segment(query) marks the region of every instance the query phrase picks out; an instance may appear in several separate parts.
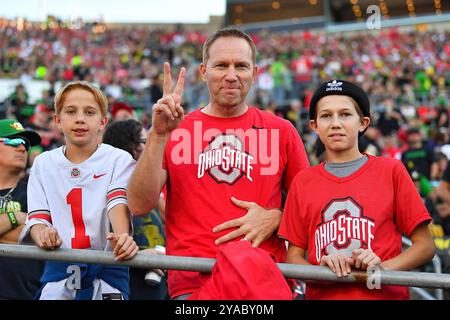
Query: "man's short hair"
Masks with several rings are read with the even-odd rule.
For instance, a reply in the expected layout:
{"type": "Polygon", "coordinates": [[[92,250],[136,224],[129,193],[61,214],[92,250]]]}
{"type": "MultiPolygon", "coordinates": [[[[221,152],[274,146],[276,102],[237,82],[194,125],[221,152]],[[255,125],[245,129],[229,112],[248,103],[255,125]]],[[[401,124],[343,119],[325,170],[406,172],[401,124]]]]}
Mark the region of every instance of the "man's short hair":
{"type": "Polygon", "coordinates": [[[255,44],[250,36],[246,33],[236,28],[232,27],[227,27],[218,30],[209,36],[203,46],[203,63],[206,64],[209,58],[209,51],[211,46],[217,39],[222,38],[229,37],[240,38],[246,40],[250,47],[252,51],[252,60],[254,65],[256,65],[256,48],[255,44]]]}

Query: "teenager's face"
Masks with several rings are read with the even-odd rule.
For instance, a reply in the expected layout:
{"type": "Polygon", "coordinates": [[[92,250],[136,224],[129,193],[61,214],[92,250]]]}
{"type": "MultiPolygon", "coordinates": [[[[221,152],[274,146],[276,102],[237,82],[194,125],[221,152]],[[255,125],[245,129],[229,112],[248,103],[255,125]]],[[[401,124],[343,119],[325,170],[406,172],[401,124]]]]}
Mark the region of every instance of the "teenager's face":
{"type": "Polygon", "coordinates": [[[67,145],[75,145],[79,147],[90,145],[96,145],[98,141],[98,136],[100,131],[103,130],[107,122],[106,116],[102,116],[100,107],[92,93],[83,89],[74,89],[66,94],[60,114],[55,116],[55,121],[57,126],[64,134],[67,145]]]}
{"type": "Polygon", "coordinates": [[[233,37],[225,37],[216,39],[209,48],[209,58],[206,64],[201,64],[200,71],[203,79],[207,84],[210,93],[211,103],[215,105],[230,107],[238,106],[245,103],[245,98],[250,90],[257,72],[257,67],[253,64],[252,51],[250,45],[245,39],[233,37]]]}
{"type": "Polygon", "coordinates": [[[350,97],[338,95],[331,95],[323,97],[319,100],[316,106],[316,119],[310,121],[311,128],[317,133],[324,144],[328,152],[336,152],[340,153],[349,151],[353,152],[358,150],[358,134],[363,131],[369,124],[371,120],[367,117],[361,118],[357,111],[353,101],[350,97]]]}

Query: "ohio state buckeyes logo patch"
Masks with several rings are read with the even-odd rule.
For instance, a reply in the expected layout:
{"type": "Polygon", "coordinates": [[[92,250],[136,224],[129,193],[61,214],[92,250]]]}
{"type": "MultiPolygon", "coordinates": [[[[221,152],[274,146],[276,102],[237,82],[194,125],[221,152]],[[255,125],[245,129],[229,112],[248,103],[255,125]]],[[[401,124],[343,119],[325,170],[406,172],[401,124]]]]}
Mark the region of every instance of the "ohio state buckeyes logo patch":
{"type": "Polygon", "coordinates": [[[322,217],[322,222],[316,227],[315,236],[316,260],[319,262],[322,256],[340,252],[350,257],[353,250],[361,248],[366,249],[372,249],[371,244],[374,237],[374,232],[375,224],[373,219],[364,216],[362,207],[351,197],[340,199],[332,199],[321,213],[322,217]]]}
{"type": "Polygon", "coordinates": [[[217,183],[226,183],[232,185],[238,181],[241,177],[245,177],[251,181],[252,181],[252,172],[253,168],[252,163],[253,157],[244,150],[244,145],[237,135],[233,134],[219,134],[213,138],[203,152],[199,154],[198,163],[198,170],[197,177],[202,178],[207,172],[217,183]]]}
{"type": "Polygon", "coordinates": [[[80,175],[80,170],[76,168],[73,168],[71,172],[71,177],[74,178],[78,178],[80,175]]]}

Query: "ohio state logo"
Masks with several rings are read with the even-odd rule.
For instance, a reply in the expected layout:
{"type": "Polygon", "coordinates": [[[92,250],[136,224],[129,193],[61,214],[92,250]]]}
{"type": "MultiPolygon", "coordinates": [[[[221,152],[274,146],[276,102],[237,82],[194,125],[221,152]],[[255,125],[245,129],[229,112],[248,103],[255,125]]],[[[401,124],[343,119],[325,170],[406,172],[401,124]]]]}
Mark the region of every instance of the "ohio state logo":
{"type": "Polygon", "coordinates": [[[252,164],[253,156],[245,152],[243,142],[234,134],[219,134],[213,138],[205,150],[199,154],[198,161],[198,178],[202,178],[206,172],[216,181],[219,183],[227,183],[232,185],[245,175],[252,182],[252,172],[253,168],[252,164]]]}
{"type": "Polygon", "coordinates": [[[78,178],[80,175],[80,170],[76,168],[73,168],[71,172],[71,177],[74,178],[78,178]]]}
{"type": "Polygon", "coordinates": [[[375,225],[372,219],[363,216],[363,209],[351,196],[343,199],[335,199],[330,202],[321,213],[322,217],[322,221],[317,227],[315,233],[316,260],[319,262],[322,256],[337,253],[345,254],[351,256],[353,250],[361,248],[366,249],[372,249],[371,244],[374,238],[373,234],[375,225]]]}

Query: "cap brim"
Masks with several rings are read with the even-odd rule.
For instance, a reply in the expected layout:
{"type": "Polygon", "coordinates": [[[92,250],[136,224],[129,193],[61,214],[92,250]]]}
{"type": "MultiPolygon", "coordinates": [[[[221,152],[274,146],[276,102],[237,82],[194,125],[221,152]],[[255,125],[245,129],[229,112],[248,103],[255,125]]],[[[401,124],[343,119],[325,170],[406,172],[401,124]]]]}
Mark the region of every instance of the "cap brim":
{"type": "Polygon", "coordinates": [[[32,146],[39,145],[41,141],[41,137],[35,132],[26,130],[9,136],[7,137],[23,137],[29,141],[31,145],[32,146]]]}

